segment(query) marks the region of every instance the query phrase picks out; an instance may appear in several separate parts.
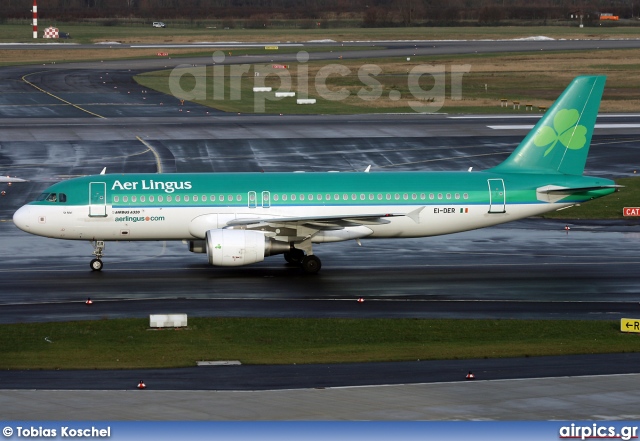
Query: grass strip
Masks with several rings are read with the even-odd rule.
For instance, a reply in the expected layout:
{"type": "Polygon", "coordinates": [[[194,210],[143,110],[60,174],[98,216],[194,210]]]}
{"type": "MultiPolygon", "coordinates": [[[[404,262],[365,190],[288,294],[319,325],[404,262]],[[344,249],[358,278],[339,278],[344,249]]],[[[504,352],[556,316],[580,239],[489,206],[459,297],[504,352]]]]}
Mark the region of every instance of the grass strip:
{"type": "Polygon", "coordinates": [[[607,74],[607,83],[600,112],[635,112],[640,105],[640,84],[628,75],[640,55],[640,49],[619,49],[621,50],[490,54],[404,57],[349,60],[340,58],[341,51],[336,51],[334,59],[304,63],[290,62],[286,70],[273,68],[271,64],[247,64],[235,66],[202,66],[143,73],[135,77],[136,81],[146,87],[228,112],[283,114],[329,114],[431,112],[520,115],[538,113],[542,107],[549,107],[575,76],[587,74],[607,74]],[[296,105],[299,97],[316,99],[315,105],[296,105]],[[275,91],[296,92],[296,96],[281,98],[275,96],[275,91]],[[255,86],[273,87],[273,92],[252,92],[255,86]]]}
{"type": "MultiPolygon", "coordinates": [[[[167,27],[161,29],[152,27],[150,22],[146,25],[128,25],[124,22],[113,26],[108,26],[98,21],[93,24],[54,22],[43,17],[38,20],[40,33],[51,25],[71,35],[69,42],[79,43],[102,42],[141,43],[172,43],[250,41],[272,42],[299,42],[319,40],[333,40],[337,42],[395,40],[456,40],[479,39],[509,39],[542,36],[559,39],[588,39],[637,38],[638,30],[637,26],[604,26],[579,28],[576,23],[569,26],[565,24],[542,26],[476,26],[477,22],[469,22],[469,26],[439,27],[414,27],[368,28],[355,27],[320,29],[304,29],[296,26],[296,21],[290,22],[290,27],[258,29],[226,29],[218,23],[215,29],[209,24],[202,22],[188,26],[179,26],[170,20],[166,21],[167,27]]],[[[8,23],[0,25],[0,42],[33,42],[31,20],[25,20],[22,24],[8,23]]],[[[54,42],[40,38],[36,42],[54,42]]]]}
{"type": "Polygon", "coordinates": [[[636,352],[640,350],[640,338],[635,335],[621,333],[617,321],[510,320],[345,319],[194,318],[190,318],[187,330],[149,330],[146,319],[123,319],[57,323],[0,325],[0,369],[115,369],[193,366],[200,360],[238,360],[246,364],[330,363],[542,356],[549,355],[636,352]]]}

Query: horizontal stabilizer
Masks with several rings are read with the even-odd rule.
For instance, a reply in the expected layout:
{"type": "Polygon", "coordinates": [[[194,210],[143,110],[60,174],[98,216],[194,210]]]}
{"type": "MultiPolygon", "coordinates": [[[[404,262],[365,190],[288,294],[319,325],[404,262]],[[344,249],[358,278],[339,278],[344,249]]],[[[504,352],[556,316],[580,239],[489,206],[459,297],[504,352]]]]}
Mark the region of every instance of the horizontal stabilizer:
{"type": "Polygon", "coordinates": [[[573,194],[599,190],[623,188],[625,186],[617,185],[604,185],[596,186],[574,187],[565,187],[554,185],[546,185],[548,186],[541,187],[536,190],[537,194],[537,199],[540,201],[554,203],[559,201],[573,194]]]}
{"type": "Polygon", "coordinates": [[[554,194],[571,194],[597,190],[615,188],[613,189],[621,188],[625,187],[621,185],[605,185],[599,186],[577,187],[565,187],[550,185],[538,188],[537,191],[539,193],[554,194]]]}

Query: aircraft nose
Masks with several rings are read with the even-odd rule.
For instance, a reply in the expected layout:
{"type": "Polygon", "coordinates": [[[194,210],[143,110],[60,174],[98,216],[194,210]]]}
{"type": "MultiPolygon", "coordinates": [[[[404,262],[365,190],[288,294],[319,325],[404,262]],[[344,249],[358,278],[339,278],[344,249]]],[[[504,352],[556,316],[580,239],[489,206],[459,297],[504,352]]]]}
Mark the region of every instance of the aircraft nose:
{"type": "Polygon", "coordinates": [[[25,205],[16,211],[13,216],[13,221],[16,226],[20,229],[26,232],[30,232],[31,224],[32,221],[31,216],[31,207],[25,205]]]}

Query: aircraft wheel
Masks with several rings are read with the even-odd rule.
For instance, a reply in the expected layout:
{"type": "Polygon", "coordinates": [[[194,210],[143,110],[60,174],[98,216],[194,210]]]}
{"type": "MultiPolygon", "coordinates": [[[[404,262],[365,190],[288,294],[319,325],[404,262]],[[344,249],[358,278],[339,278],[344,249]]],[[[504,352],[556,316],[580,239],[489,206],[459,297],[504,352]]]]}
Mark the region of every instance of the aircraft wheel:
{"type": "Polygon", "coordinates": [[[93,271],[101,271],[103,267],[103,262],[99,259],[92,259],[90,263],[90,267],[92,270],[93,271]]]}
{"type": "Polygon", "coordinates": [[[321,262],[319,258],[314,255],[309,255],[302,258],[301,266],[304,272],[308,274],[316,274],[321,268],[321,262]]]}
{"type": "Polygon", "coordinates": [[[292,251],[284,253],[284,257],[286,261],[290,264],[294,264],[297,265],[301,264],[303,260],[305,257],[304,251],[297,249],[293,248],[292,251]]]}

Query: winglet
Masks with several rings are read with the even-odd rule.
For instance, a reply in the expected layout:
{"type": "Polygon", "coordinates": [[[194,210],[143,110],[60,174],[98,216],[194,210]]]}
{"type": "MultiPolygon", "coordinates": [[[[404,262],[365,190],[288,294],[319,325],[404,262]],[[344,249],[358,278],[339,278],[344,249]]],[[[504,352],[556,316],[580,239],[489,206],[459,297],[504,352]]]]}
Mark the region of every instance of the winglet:
{"type": "Polygon", "coordinates": [[[102,175],[106,174],[106,168],[108,167],[104,167],[100,173],[100,175],[102,175]]]}
{"type": "Polygon", "coordinates": [[[371,165],[367,165],[369,166],[364,170],[365,173],[369,173],[371,168],[371,165]]]}

